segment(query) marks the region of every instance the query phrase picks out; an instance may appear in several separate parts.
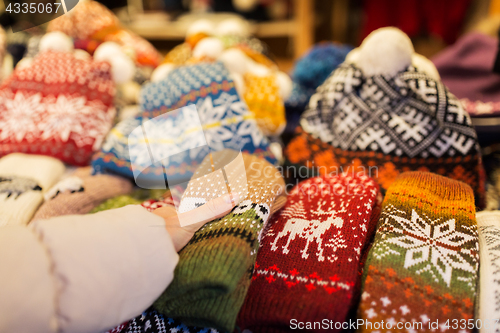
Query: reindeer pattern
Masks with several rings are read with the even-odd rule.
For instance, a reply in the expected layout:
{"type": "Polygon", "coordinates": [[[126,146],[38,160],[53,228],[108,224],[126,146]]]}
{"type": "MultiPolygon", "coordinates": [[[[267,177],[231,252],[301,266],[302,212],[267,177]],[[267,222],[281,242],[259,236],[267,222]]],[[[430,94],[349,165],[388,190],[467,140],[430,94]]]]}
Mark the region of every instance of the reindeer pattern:
{"type": "Polygon", "coordinates": [[[304,216],[304,218],[293,217],[288,219],[283,229],[279,232],[274,240],[271,244],[271,250],[274,251],[278,250],[277,242],[281,239],[288,236],[287,243],[282,247],[284,255],[290,252],[289,246],[291,242],[298,238],[306,239],[306,245],[301,251],[303,259],[309,259],[309,246],[315,241],[317,245],[317,253],[316,251],[317,260],[321,262],[325,260],[324,251],[324,246],[333,247],[334,254],[326,257],[329,261],[333,262],[338,258],[334,255],[337,248],[346,247],[345,241],[342,237],[341,229],[344,222],[338,215],[347,211],[346,209],[345,202],[342,201],[337,210],[333,208],[324,211],[322,207],[326,204],[326,200],[319,201],[319,205],[316,211],[312,211],[310,215],[315,215],[319,218],[327,216],[326,220],[324,219],[306,219],[305,211],[303,205],[300,201],[296,204],[291,206],[288,211],[283,211],[282,216],[304,216]],[[339,229],[334,239],[328,240],[331,242],[327,245],[323,238],[326,232],[333,227],[339,229]]]}

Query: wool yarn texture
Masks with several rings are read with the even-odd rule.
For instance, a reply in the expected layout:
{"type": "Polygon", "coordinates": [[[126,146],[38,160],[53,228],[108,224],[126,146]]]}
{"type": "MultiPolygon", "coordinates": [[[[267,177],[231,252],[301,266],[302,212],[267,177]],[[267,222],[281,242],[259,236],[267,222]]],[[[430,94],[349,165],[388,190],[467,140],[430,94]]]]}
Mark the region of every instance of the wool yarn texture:
{"type": "MultiPolygon", "coordinates": [[[[475,213],[473,190],[464,183],[438,175],[426,172],[405,172],[399,176],[389,188],[384,200],[376,234],[365,264],[363,290],[357,318],[364,320],[362,327],[357,327],[360,332],[372,331],[377,328],[373,326],[383,321],[387,324],[379,329],[380,333],[394,331],[399,323],[418,323],[423,326],[411,328],[418,330],[431,330],[433,323],[439,321],[439,330],[443,332],[456,332],[451,319],[466,320],[473,319],[478,275],[479,257],[478,234],[475,213]],[[450,319],[448,327],[445,323],[450,319]]],[[[473,332],[468,325],[462,332],[473,332]]]]}
{"type": "Polygon", "coordinates": [[[492,212],[480,212],[476,215],[478,227],[480,265],[477,312],[475,318],[482,320],[482,326],[479,332],[495,332],[500,330],[500,325],[496,320],[500,314],[500,288],[498,285],[500,261],[500,211],[494,211],[492,212]]]}
{"type": "Polygon", "coordinates": [[[457,98],[439,81],[411,66],[391,77],[381,75],[367,76],[353,63],[344,63],[320,86],[312,97],[293,138],[285,150],[288,165],[304,166],[309,169],[308,175],[336,173],[351,169],[375,177],[384,193],[401,172],[415,170],[432,172],[465,182],[473,188],[478,206],[483,208],[485,191],[484,172],[477,137],[469,116],[457,98]]]}
{"type": "Polygon", "coordinates": [[[170,333],[174,332],[191,333],[216,333],[220,332],[213,328],[205,328],[189,327],[178,321],[171,318],[166,318],[154,309],[150,308],[145,311],[140,315],[132,319],[128,322],[118,326],[105,333],[170,333]]]}
{"type": "Polygon", "coordinates": [[[82,166],[88,165],[92,154],[99,149],[105,136],[111,128],[116,113],[113,103],[115,85],[111,78],[110,65],[106,62],[76,59],[72,54],[64,52],[45,51],[34,59],[32,64],[28,67],[17,70],[5,81],[0,89],[0,156],[15,152],[53,156],[66,163],[82,166]]]}
{"type": "Polygon", "coordinates": [[[55,158],[44,156],[29,155],[17,153],[12,153],[0,159],[0,226],[11,225],[27,225],[44,200],[43,194],[61,177],[65,169],[64,164],[55,158]]]}
{"type": "Polygon", "coordinates": [[[133,178],[134,174],[133,169],[142,170],[140,176],[146,180],[162,178],[166,167],[167,178],[189,181],[200,162],[211,151],[217,151],[226,148],[251,153],[275,163],[276,159],[269,149],[269,142],[257,125],[255,117],[240,98],[237,93],[227,71],[222,63],[205,63],[176,68],[162,81],[144,85],[141,92],[141,105],[142,113],[119,123],[111,131],[107,137],[100,152],[94,155],[92,166],[96,173],[111,173],[133,178]],[[132,132],[142,126],[146,130],[149,148],[145,146],[143,136],[133,136],[144,132],[132,132]],[[204,140],[204,145],[199,144],[200,138],[204,140]],[[155,161],[151,160],[150,150],[155,161]],[[167,161],[169,166],[161,165],[167,161]]]}
{"type": "MultiPolygon", "coordinates": [[[[154,308],[167,317],[178,319],[186,325],[201,327],[213,327],[222,331],[233,331],[238,313],[248,288],[259,242],[259,237],[272,212],[276,197],[283,195],[284,182],[279,171],[266,161],[253,155],[243,154],[247,181],[246,196],[240,195],[240,202],[231,212],[224,217],[205,224],[179,253],[180,259],[175,271],[174,280],[154,304],[154,308]]],[[[198,190],[198,184],[205,184],[204,189],[212,188],[206,184],[213,182],[212,173],[193,180],[184,195],[183,201],[190,197],[197,201],[201,200],[200,195],[192,196],[192,190],[198,190]]],[[[212,191],[204,195],[206,201],[212,197],[212,191]]],[[[233,177],[228,172],[228,178],[233,177]]]]}
{"type": "Polygon", "coordinates": [[[246,88],[243,97],[249,109],[255,116],[258,126],[266,136],[275,136],[282,133],[286,125],[285,111],[284,104],[279,95],[279,88],[273,75],[269,75],[263,77],[250,74],[245,74],[244,79],[246,88]]]}
{"type": "Polygon", "coordinates": [[[373,234],[378,220],[382,198],[377,184],[368,177],[344,174],[336,176],[325,176],[308,179],[295,186],[290,193],[286,204],[270,221],[261,241],[250,287],[238,319],[238,327],[255,332],[289,332],[292,318],[300,322],[322,321],[325,317],[334,322],[344,322],[349,312],[357,303],[359,296],[361,260],[373,234]]]}
{"type": "Polygon", "coordinates": [[[48,198],[35,214],[32,220],[45,219],[58,216],[89,213],[93,209],[106,200],[114,197],[132,192],[133,187],[131,182],[127,179],[118,176],[108,175],[91,175],[91,167],[85,167],[79,170],[80,177],[75,177],[81,179],[81,185],[76,188],[66,189],[63,187],[54,191],[53,196],[48,198]]]}

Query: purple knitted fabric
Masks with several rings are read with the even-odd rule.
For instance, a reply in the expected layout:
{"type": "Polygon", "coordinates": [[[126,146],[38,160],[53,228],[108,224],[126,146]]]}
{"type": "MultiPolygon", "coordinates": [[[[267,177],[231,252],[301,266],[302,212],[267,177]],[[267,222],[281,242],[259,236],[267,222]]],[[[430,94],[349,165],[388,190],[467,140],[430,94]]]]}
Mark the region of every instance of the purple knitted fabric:
{"type": "MultiPolygon", "coordinates": [[[[456,97],[474,102],[488,103],[500,102],[500,75],[493,72],[493,66],[498,50],[498,39],[493,37],[477,33],[469,33],[460,38],[457,42],[440,53],[432,59],[438,70],[443,82],[456,97]]],[[[468,111],[474,115],[474,110],[468,108],[468,111]]]]}

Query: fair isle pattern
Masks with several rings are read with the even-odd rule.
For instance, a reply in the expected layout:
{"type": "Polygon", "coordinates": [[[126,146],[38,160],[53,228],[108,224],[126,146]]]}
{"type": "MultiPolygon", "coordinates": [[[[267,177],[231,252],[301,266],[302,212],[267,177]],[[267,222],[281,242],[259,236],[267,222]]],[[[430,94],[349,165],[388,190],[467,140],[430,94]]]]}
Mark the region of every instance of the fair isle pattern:
{"type": "Polygon", "coordinates": [[[276,264],[266,267],[262,267],[256,263],[252,280],[259,278],[264,278],[270,284],[279,280],[283,280],[287,288],[298,287],[304,287],[309,292],[318,288],[323,288],[329,295],[340,290],[349,291],[354,287],[355,283],[353,282],[347,282],[341,281],[339,275],[336,274],[321,276],[316,272],[309,274],[301,273],[296,269],[284,271],[276,264]]]}
{"type": "Polygon", "coordinates": [[[152,309],[148,309],[138,316],[132,319],[127,323],[118,326],[112,330],[111,330],[106,333],[218,333],[217,329],[209,328],[205,328],[189,327],[176,320],[169,318],[165,318],[163,315],[152,309]]]}
{"type": "Polygon", "coordinates": [[[32,65],[15,71],[7,80],[0,91],[0,154],[4,155],[13,152],[21,152],[54,156],[68,163],[83,165],[87,164],[92,153],[98,150],[111,127],[116,113],[113,103],[115,88],[111,76],[109,63],[76,59],[72,54],[48,51],[37,56],[32,65]]]}
{"type": "Polygon", "coordinates": [[[19,91],[15,94],[10,90],[1,90],[0,96],[0,144],[13,144],[25,141],[29,143],[47,144],[53,140],[63,143],[67,143],[71,139],[78,148],[90,146],[93,151],[98,149],[110,128],[115,115],[114,108],[105,106],[101,101],[88,101],[86,97],[77,95],[72,96],[60,95],[56,97],[52,96],[43,97],[40,93],[32,94],[26,94],[19,91]]]}
{"type": "Polygon", "coordinates": [[[472,127],[470,118],[458,99],[449,92],[441,82],[433,79],[411,67],[392,78],[382,76],[364,77],[361,71],[352,64],[343,64],[332,74],[310,99],[309,107],[302,117],[301,124],[305,131],[324,142],[330,143],[333,147],[354,151],[372,151],[399,156],[416,157],[452,157],[456,155],[464,156],[477,151],[476,134],[472,127]]]}
{"type": "Polygon", "coordinates": [[[290,317],[299,321],[320,321],[324,318],[339,322],[344,322],[350,309],[357,301],[360,278],[360,263],[370,236],[374,231],[381,200],[379,188],[371,178],[360,175],[343,174],[338,176],[326,176],[311,178],[300,183],[290,191],[286,204],[271,220],[263,233],[249,291],[239,317],[240,328],[256,332],[260,332],[269,327],[281,328],[275,331],[290,331],[290,317]]]}
{"type": "MultiPolygon", "coordinates": [[[[426,172],[405,172],[400,175],[389,188],[385,197],[377,231],[365,263],[364,274],[363,291],[358,310],[358,318],[374,322],[417,322],[423,325],[415,331],[430,331],[429,322],[440,322],[435,332],[458,332],[452,325],[446,326],[446,320],[472,320],[474,316],[474,309],[478,276],[479,258],[478,235],[475,214],[473,191],[468,185],[442,176],[426,172]]],[[[385,326],[380,332],[394,332],[395,328],[385,326]]],[[[358,331],[369,332],[374,331],[365,325],[358,331]]],[[[462,333],[472,332],[472,327],[463,327],[462,333]]]]}
{"type": "Polygon", "coordinates": [[[414,209],[408,214],[389,204],[381,215],[382,224],[378,231],[382,234],[381,239],[372,250],[376,258],[382,260],[390,260],[394,256],[404,258],[404,268],[412,270],[418,275],[428,275],[437,283],[443,283],[450,287],[452,280],[459,282],[464,282],[471,291],[475,290],[476,273],[478,268],[478,255],[479,251],[478,244],[474,240],[478,238],[476,225],[463,225],[459,230],[456,220],[446,218],[430,219],[423,211],[419,213],[414,209]],[[466,245],[470,243],[475,243],[472,247],[466,245]]]}
{"type": "MultiPolygon", "coordinates": [[[[140,142],[129,145],[128,139],[134,128],[153,118],[157,121],[157,125],[148,129],[148,137],[155,138],[149,146],[153,156],[171,155],[185,150],[186,154],[177,154],[177,160],[170,161],[169,166],[177,173],[188,180],[194,170],[193,166],[207,155],[209,147],[215,150],[229,148],[255,154],[274,163],[276,160],[269,149],[269,142],[258,127],[254,117],[244,102],[240,100],[227,71],[221,63],[201,64],[182,67],[172,71],[164,81],[148,84],[142,89],[141,98],[142,113],[134,118],[125,120],[116,126],[106,138],[101,152],[94,157],[93,166],[95,171],[100,172],[112,171],[132,178],[131,162],[139,166],[146,166],[150,159],[149,151],[144,149],[144,144],[140,142]],[[187,130],[193,126],[192,112],[178,112],[175,116],[154,118],[170,111],[185,107],[190,110],[194,104],[203,130],[208,148],[186,151],[186,147],[190,148],[198,146],[199,135],[189,135],[187,130]],[[113,162],[114,158],[124,162],[120,166],[113,162]]],[[[163,171],[162,167],[154,165],[144,176],[162,175],[163,171]]]]}

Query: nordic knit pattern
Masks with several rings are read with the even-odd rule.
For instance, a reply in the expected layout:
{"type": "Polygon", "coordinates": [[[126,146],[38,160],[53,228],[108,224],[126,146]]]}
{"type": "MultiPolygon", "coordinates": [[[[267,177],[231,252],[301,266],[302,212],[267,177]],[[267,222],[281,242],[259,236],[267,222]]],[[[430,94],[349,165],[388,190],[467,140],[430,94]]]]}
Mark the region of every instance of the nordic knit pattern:
{"type": "Polygon", "coordinates": [[[209,328],[205,328],[189,327],[178,321],[170,318],[166,318],[155,310],[153,309],[148,309],[138,316],[132,319],[127,323],[120,325],[109,331],[106,333],[173,333],[177,332],[182,333],[218,333],[217,329],[209,328]]]}
{"type": "Polygon", "coordinates": [[[200,136],[198,127],[195,133],[187,131],[193,127],[193,112],[182,111],[171,117],[162,117],[153,128],[147,128],[149,149],[145,149],[144,143],[138,140],[129,145],[128,135],[137,127],[158,116],[183,107],[195,105],[208,146],[215,150],[229,148],[255,154],[268,160],[273,163],[276,161],[269,148],[269,142],[258,127],[253,115],[239,98],[229,74],[221,62],[181,67],[172,71],[165,80],[144,86],[141,93],[141,104],[143,112],[136,117],[127,119],[117,125],[108,135],[101,151],[95,155],[92,164],[96,172],[110,172],[133,178],[132,165],[142,168],[148,167],[141,176],[151,179],[164,174],[163,166],[158,164],[150,165],[150,151],[153,156],[160,156],[164,159],[177,153],[178,162],[170,160],[167,175],[175,175],[188,181],[202,159],[207,155],[209,149],[201,149],[193,157],[193,150],[187,153],[187,150],[195,147],[200,136]]]}
{"type": "Polygon", "coordinates": [[[250,288],[239,316],[238,323],[241,329],[248,329],[254,332],[289,332],[291,318],[299,321],[320,321],[325,318],[340,322],[344,321],[350,308],[358,302],[360,277],[358,272],[361,259],[377,223],[382,199],[378,185],[371,179],[365,176],[360,177],[345,175],[316,177],[302,182],[291,191],[286,205],[270,222],[261,242],[250,288]]]}
{"type": "Polygon", "coordinates": [[[28,224],[32,217],[43,202],[44,198],[44,193],[61,177],[64,172],[65,168],[63,163],[55,158],[44,156],[29,155],[17,153],[12,153],[0,159],[0,226],[11,225],[24,225],[28,224]]]}
{"type": "MultiPolygon", "coordinates": [[[[173,281],[153,306],[165,316],[181,320],[184,324],[202,327],[214,327],[223,331],[233,331],[237,316],[248,288],[259,242],[259,236],[270,215],[275,199],[284,189],[284,182],[278,171],[268,163],[252,155],[244,154],[245,167],[247,171],[248,195],[240,198],[240,203],[228,214],[222,218],[206,224],[196,233],[191,240],[180,252],[180,261],[176,268],[173,281]]],[[[199,178],[193,181],[197,183],[199,178]]]]}
{"type": "Polygon", "coordinates": [[[482,207],[484,203],[484,179],[480,153],[476,133],[471,124],[470,118],[458,99],[439,81],[433,79],[411,66],[390,79],[381,75],[368,77],[363,75],[360,69],[351,64],[344,64],[337,68],[311,98],[308,108],[302,116],[301,125],[297,128],[296,135],[288,145],[285,153],[290,164],[304,165],[311,169],[311,174],[337,172],[340,167],[365,168],[378,167],[376,174],[370,174],[379,182],[384,192],[400,172],[414,170],[429,171],[465,182],[473,188],[476,198],[476,204],[482,207]]]}
{"type": "Polygon", "coordinates": [[[483,324],[480,333],[488,332],[495,333],[500,331],[500,325],[497,321],[500,316],[500,221],[500,211],[492,212],[480,212],[476,215],[477,219],[479,236],[480,272],[479,291],[477,319],[481,319],[483,324]]]}
{"type": "Polygon", "coordinates": [[[0,88],[0,156],[13,152],[20,152],[53,156],[67,163],[78,165],[87,165],[93,152],[99,149],[105,136],[110,129],[116,112],[113,106],[113,97],[115,93],[115,86],[111,78],[110,65],[105,62],[77,59],[70,53],[48,51],[37,56],[31,66],[15,71],[0,88]]]}
{"type": "MultiPolygon", "coordinates": [[[[393,324],[401,322],[422,322],[424,329],[428,328],[429,322],[439,320],[440,332],[457,332],[451,327],[443,326],[448,319],[474,319],[474,306],[478,273],[479,255],[478,238],[473,193],[469,186],[461,182],[426,172],[406,172],[399,176],[389,189],[383,203],[382,211],[373,245],[366,260],[364,286],[361,303],[358,310],[358,317],[372,323],[384,321],[393,324]]],[[[364,325],[360,331],[372,331],[369,326],[364,325]]],[[[392,330],[386,326],[379,332],[388,332],[392,330]]],[[[473,332],[469,328],[460,332],[473,332]]]]}

